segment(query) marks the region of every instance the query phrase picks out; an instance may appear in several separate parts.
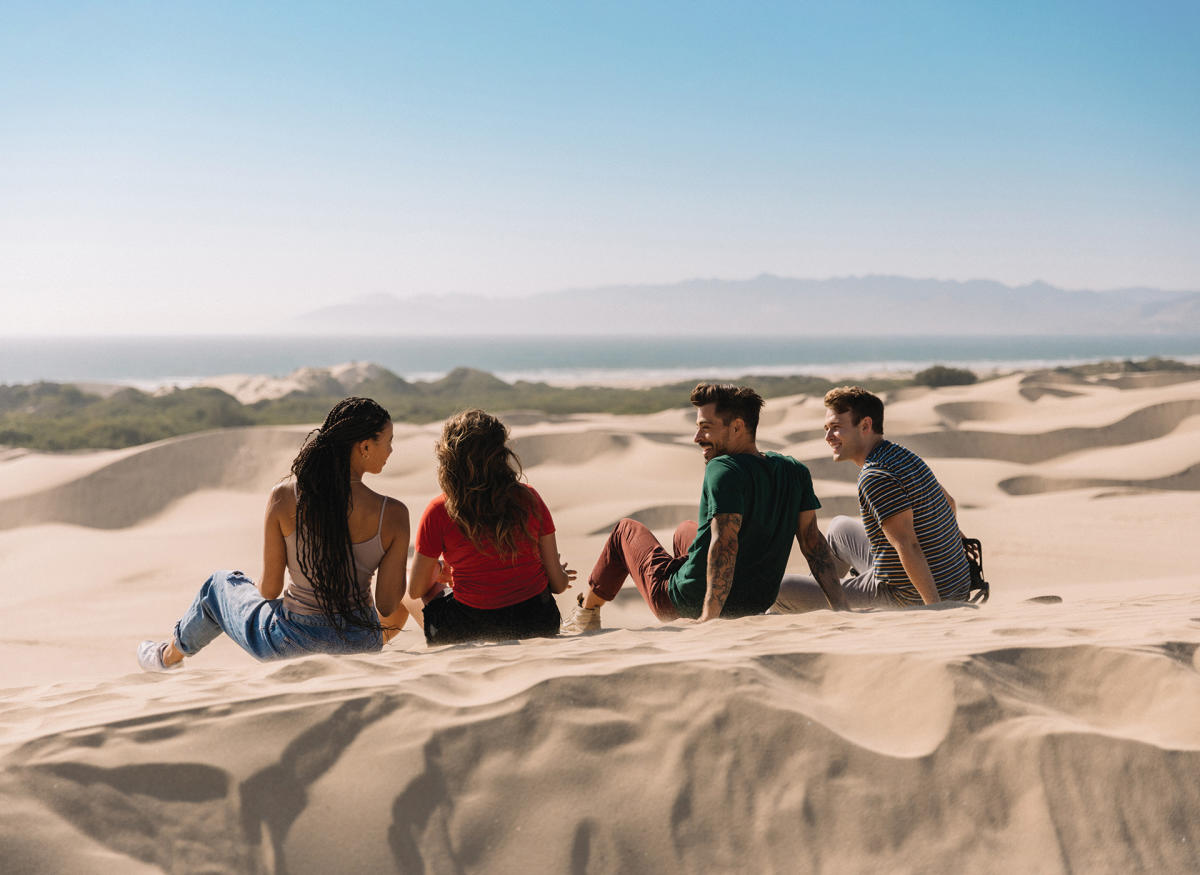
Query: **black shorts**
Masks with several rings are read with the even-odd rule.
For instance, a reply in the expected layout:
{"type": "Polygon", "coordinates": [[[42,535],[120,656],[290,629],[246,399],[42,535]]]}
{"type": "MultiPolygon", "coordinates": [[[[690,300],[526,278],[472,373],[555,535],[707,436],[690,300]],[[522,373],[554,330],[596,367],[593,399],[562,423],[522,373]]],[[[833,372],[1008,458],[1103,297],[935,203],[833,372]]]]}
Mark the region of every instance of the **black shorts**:
{"type": "Polygon", "coordinates": [[[555,600],[548,588],[538,595],[513,605],[495,609],[481,609],[468,606],[456,601],[450,591],[428,603],[424,609],[424,629],[427,645],[431,646],[476,641],[501,641],[533,637],[551,637],[558,634],[561,622],[561,617],[555,600]]]}

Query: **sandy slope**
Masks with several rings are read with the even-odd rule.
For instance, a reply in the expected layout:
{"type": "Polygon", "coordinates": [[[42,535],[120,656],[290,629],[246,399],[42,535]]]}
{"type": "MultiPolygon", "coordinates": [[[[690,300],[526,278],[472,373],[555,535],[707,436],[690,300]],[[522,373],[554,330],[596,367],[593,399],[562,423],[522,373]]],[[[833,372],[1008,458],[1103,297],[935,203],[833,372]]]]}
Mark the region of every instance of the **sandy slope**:
{"type": "MultiPolygon", "coordinates": [[[[1200,870],[1200,584],[1193,530],[1200,515],[1200,382],[1075,380],[1019,374],[967,388],[907,392],[888,402],[888,436],[922,451],[960,504],[963,529],[982,538],[995,595],[987,606],[901,613],[748,618],[703,626],[657,625],[631,589],[605,611],[606,632],[581,638],[426,650],[417,630],[406,630],[378,656],[256,664],[222,639],[170,677],[141,675],[131,657],[137,639],[165,634],[207,573],[220,566],[258,572],[264,489],[284,471],[305,428],[216,431],[116,453],[55,457],[12,453],[0,460],[0,617],[0,856],[3,872],[510,872],[742,871],[747,872],[1187,872],[1200,870]]],[[[611,522],[634,514],[666,535],[695,504],[702,462],[690,444],[690,409],[639,417],[591,416],[547,424],[525,414],[513,431],[530,479],[553,508],[565,557],[586,573],[611,522]]],[[[853,468],[830,464],[819,437],[820,399],[769,401],[759,442],[809,461],[827,510],[853,509],[853,468]]],[[[399,425],[393,461],[375,484],[419,512],[436,491],[431,450],[436,428],[399,425]]]]}

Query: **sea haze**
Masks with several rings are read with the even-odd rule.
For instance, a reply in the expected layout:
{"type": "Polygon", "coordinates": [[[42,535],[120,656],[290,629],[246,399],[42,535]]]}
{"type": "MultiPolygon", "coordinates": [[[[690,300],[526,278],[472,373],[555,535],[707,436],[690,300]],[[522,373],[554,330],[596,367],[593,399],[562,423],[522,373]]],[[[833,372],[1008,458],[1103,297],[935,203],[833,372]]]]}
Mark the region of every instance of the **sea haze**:
{"type": "Polygon", "coordinates": [[[878,337],[945,335],[949,336],[1167,334],[1200,333],[1200,292],[1136,288],[1102,291],[1068,290],[1037,282],[1015,287],[988,280],[961,281],[874,275],[870,276],[805,279],[764,274],[750,279],[692,279],[670,284],[648,284],[565,290],[511,298],[472,295],[370,294],[283,320],[277,328],[292,333],[396,334],[414,336],[444,334],[448,325],[461,334],[505,335],[510,334],[617,336],[703,336],[721,332],[732,335],[780,337],[856,335],[878,337]]]}
{"type": "Polygon", "coordinates": [[[1035,367],[1103,360],[1165,356],[1200,363],[1200,335],[1117,335],[1053,337],[1040,335],[971,337],[671,337],[527,337],[411,338],[356,336],[290,336],[31,338],[0,339],[0,383],[26,383],[42,380],[65,382],[114,382],[149,388],[172,384],[184,385],[224,374],[285,375],[301,367],[326,367],[352,361],[372,361],[408,379],[433,379],[460,365],[488,371],[508,381],[522,379],[563,384],[661,382],[703,377],[732,377],[747,374],[808,374],[834,376],[915,369],[938,363],[984,370],[1035,367]]]}

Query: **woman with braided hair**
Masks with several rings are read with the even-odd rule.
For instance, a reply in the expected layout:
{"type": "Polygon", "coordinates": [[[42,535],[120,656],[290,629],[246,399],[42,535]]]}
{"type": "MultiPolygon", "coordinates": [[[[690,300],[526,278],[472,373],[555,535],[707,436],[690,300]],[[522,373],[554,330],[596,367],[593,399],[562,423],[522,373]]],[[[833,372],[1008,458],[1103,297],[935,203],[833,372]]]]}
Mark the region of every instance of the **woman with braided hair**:
{"type": "Polygon", "coordinates": [[[257,585],[239,571],[217,571],[205,582],[168,641],[143,641],[138,649],[138,663],[147,671],[173,670],[223,632],[260,661],[312,653],[347,653],[379,651],[386,632],[402,627],[409,614],[402,601],[405,590],[405,568],[410,534],[408,509],[400,502],[377,493],[362,483],[364,474],[380,474],[392,451],[393,426],[387,411],[371,399],[352,397],[335,404],[320,428],[309,435],[292,464],[292,477],[273,488],[266,508],[263,573],[257,585]],[[369,585],[375,576],[374,600],[369,585]]]}
{"type": "Polygon", "coordinates": [[[560,561],[552,516],[535,489],[520,482],[521,464],[507,444],[508,430],[498,418],[476,408],[448,419],[435,450],[438,463],[438,480],[443,492],[428,505],[419,523],[410,575],[409,596],[426,601],[422,626],[429,646],[478,640],[504,640],[557,635],[561,618],[553,595],[565,591],[576,573],[560,561]]]}

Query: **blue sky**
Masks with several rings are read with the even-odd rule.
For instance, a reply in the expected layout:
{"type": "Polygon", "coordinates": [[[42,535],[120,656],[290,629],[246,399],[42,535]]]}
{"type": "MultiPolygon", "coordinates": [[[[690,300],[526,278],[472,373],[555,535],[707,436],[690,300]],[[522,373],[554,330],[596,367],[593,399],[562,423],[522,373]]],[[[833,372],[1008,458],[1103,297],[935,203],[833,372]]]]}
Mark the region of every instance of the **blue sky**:
{"type": "Polygon", "coordinates": [[[242,329],[269,326],[271,319],[371,292],[515,295],[572,287],[770,273],[804,277],[880,273],[1024,283],[1038,278],[1067,288],[1200,288],[1200,4],[1190,3],[958,3],[221,3],[5,3],[0,40],[0,283],[7,333],[242,329]]]}

